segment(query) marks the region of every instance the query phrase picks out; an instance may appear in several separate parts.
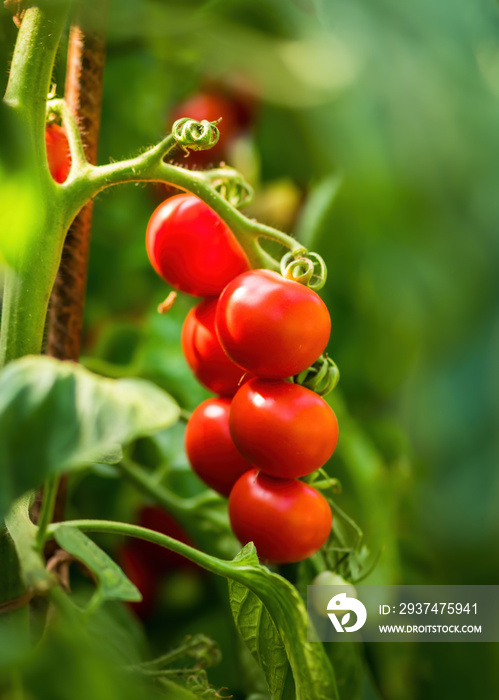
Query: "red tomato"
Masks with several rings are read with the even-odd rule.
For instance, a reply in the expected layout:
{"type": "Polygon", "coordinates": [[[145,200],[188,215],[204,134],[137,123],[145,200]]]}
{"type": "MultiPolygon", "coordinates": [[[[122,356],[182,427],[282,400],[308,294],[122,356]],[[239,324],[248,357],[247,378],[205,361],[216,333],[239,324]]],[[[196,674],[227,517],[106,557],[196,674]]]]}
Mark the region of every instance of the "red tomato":
{"type": "Polygon", "coordinates": [[[69,144],[65,131],[62,127],[54,123],[47,125],[45,131],[45,138],[48,164],[50,172],[54,180],[59,183],[63,183],[67,179],[71,166],[71,158],[69,144]]]}
{"type": "Polygon", "coordinates": [[[205,401],[196,408],[188,422],[185,437],[186,452],[193,469],[206,484],[224,496],[228,496],[234,484],[241,475],[253,467],[237,450],[231,438],[229,428],[230,398],[213,398],[205,401]]]}
{"type": "Polygon", "coordinates": [[[331,323],[329,313],[324,303],[314,291],[297,282],[285,279],[277,273],[269,270],[252,270],[242,274],[227,285],[220,297],[216,317],[216,329],[221,344],[228,356],[237,364],[258,376],[269,378],[285,378],[296,374],[312,365],[325,349],[330,335],[331,323]]]}
{"type": "Polygon", "coordinates": [[[195,296],[214,296],[220,293],[227,283],[242,272],[249,270],[249,262],[243,250],[229,229],[216,213],[200,199],[190,194],[181,194],[170,198],[158,206],[152,215],[147,228],[146,239],[147,252],[152,265],[159,275],[177,289],[195,296]]]}
{"type": "Polygon", "coordinates": [[[207,150],[190,153],[189,160],[203,165],[223,160],[227,145],[243,126],[247,124],[248,116],[240,104],[233,99],[216,92],[200,92],[190,97],[180,104],[176,106],[171,115],[171,125],[180,118],[189,117],[198,121],[206,120],[212,122],[222,119],[218,126],[220,133],[219,140],[215,146],[207,150]]]}
{"type": "Polygon", "coordinates": [[[189,366],[199,382],[214,393],[225,396],[233,396],[239,388],[247,375],[246,371],[234,364],[225,353],[220,344],[215,331],[215,318],[217,298],[205,300],[190,310],[183,325],[181,340],[184,355],[189,366]]]}
{"type": "Polygon", "coordinates": [[[295,478],[309,474],[324,465],[334,452],[338,439],[338,424],[334,412],[322,398],[307,388],[284,381],[253,378],[240,388],[232,401],[229,420],[231,435],[238,450],[254,465],[272,476],[283,478],[295,478]]]}
{"type": "Polygon", "coordinates": [[[261,559],[274,563],[288,563],[297,562],[309,557],[321,548],[327,540],[332,526],[332,514],[326,499],[317,491],[310,486],[299,480],[276,479],[254,469],[245,473],[236,483],[229,497],[229,515],[233,532],[244,545],[252,540],[261,559]]]}

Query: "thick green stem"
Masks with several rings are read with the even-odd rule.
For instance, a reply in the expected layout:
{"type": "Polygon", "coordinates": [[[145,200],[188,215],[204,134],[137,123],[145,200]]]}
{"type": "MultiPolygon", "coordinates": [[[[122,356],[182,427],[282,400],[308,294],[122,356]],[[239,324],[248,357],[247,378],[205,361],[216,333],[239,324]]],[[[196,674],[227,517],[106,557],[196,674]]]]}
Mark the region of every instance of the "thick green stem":
{"type": "Polygon", "coordinates": [[[38,163],[46,163],[44,134],[46,101],[50,86],[54,61],[61,34],[67,15],[70,3],[65,0],[59,2],[41,2],[36,6],[28,7],[25,11],[17,39],[11,66],[5,101],[17,110],[18,114],[25,122],[28,129],[28,135],[38,163]]]}
{"type": "Polygon", "coordinates": [[[5,275],[0,346],[0,366],[11,360],[29,353],[40,353],[47,307],[59,260],[61,242],[68,225],[67,212],[60,197],[60,189],[53,181],[48,170],[44,134],[46,103],[57,48],[69,5],[65,1],[29,7],[25,12],[16,44],[5,99],[25,137],[25,166],[37,197],[37,228],[20,243],[5,275]]]}
{"type": "MultiPolygon", "coordinates": [[[[46,314],[50,295],[59,264],[61,248],[65,233],[70,222],[61,217],[57,221],[50,220],[49,212],[43,211],[42,204],[38,229],[18,248],[13,266],[5,270],[0,341],[0,367],[12,360],[28,354],[37,354],[41,352],[46,314]]],[[[52,189],[53,199],[57,198],[55,182],[52,189]]],[[[53,214],[63,214],[55,204],[53,214]]]]}

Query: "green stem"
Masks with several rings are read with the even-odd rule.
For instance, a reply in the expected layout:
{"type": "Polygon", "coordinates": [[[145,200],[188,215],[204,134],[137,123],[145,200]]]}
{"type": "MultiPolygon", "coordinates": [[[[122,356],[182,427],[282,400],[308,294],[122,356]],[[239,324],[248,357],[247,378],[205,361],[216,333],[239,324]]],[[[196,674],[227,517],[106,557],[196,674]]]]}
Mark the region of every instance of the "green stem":
{"type": "Polygon", "coordinates": [[[143,493],[150,497],[153,501],[161,506],[175,518],[196,544],[212,554],[223,558],[236,552],[234,539],[234,549],[231,544],[232,540],[228,536],[230,532],[227,512],[223,499],[212,491],[203,492],[202,494],[188,498],[181,498],[160,484],[157,479],[127,457],[118,466],[122,474],[143,493]],[[221,538],[216,535],[221,533],[225,535],[221,538]]]}
{"type": "MultiPolygon", "coordinates": [[[[69,526],[77,528],[85,532],[95,532],[133,537],[159,545],[177,553],[194,562],[214,574],[232,577],[234,573],[234,562],[222,560],[194,548],[168,536],[143,527],[122,522],[103,520],[80,519],[64,521],[64,526],[69,526]]],[[[48,526],[47,533],[52,536],[59,525],[55,523],[48,526]]],[[[244,565],[240,568],[245,569],[244,565]]]]}
{"type": "Polygon", "coordinates": [[[37,551],[42,552],[45,544],[48,525],[52,522],[60,478],[56,475],[52,475],[47,478],[44,487],[42,504],[38,521],[38,529],[36,537],[36,547],[37,551]]]}
{"type": "Polygon", "coordinates": [[[89,166],[81,176],[68,185],[68,189],[74,192],[75,202],[79,199],[83,202],[93,197],[99,192],[113,185],[137,181],[158,181],[165,182],[192,193],[207,203],[223,219],[245,251],[253,267],[266,267],[277,271],[279,267],[275,259],[264,251],[259,244],[259,238],[265,238],[275,242],[294,252],[303,251],[303,246],[293,238],[271,227],[256,221],[248,219],[214,189],[213,182],[220,179],[240,181],[241,177],[237,172],[230,168],[207,171],[190,171],[163,161],[165,149],[171,137],[167,139],[140,156],[129,160],[96,167],[89,166]]]}
{"type": "Polygon", "coordinates": [[[24,133],[25,141],[24,166],[37,197],[37,229],[18,245],[11,267],[5,274],[0,345],[0,366],[17,357],[41,351],[47,306],[58,265],[63,237],[69,225],[64,205],[60,198],[60,189],[52,179],[48,169],[44,138],[46,97],[48,92],[58,44],[69,6],[68,2],[50,3],[41,3],[26,9],[15,47],[5,101],[24,133]]]}
{"type": "Polygon", "coordinates": [[[123,459],[118,466],[119,470],[135,485],[139,487],[141,491],[152,497],[156,502],[162,506],[175,517],[181,516],[187,512],[192,510],[192,505],[187,502],[190,499],[184,499],[177,496],[162,486],[157,483],[140,467],[128,459],[123,459]]]}
{"type": "Polygon", "coordinates": [[[4,98],[7,103],[14,107],[28,128],[28,135],[38,163],[46,163],[45,142],[44,138],[46,98],[50,87],[53,67],[57,49],[70,4],[67,0],[55,3],[41,0],[38,5],[29,7],[25,10],[15,47],[10,70],[9,80],[4,98]]]}
{"type": "Polygon", "coordinates": [[[71,171],[68,176],[68,180],[63,184],[67,184],[74,172],[81,174],[87,170],[88,166],[85,155],[83,144],[78,126],[65,100],[61,99],[55,99],[47,102],[47,118],[52,114],[56,114],[60,116],[69,142],[71,157],[71,171]]]}
{"type": "Polygon", "coordinates": [[[40,553],[36,550],[37,528],[32,522],[29,516],[29,511],[32,494],[28,494],[17,500],[12,507],[5,520],[6,526],[16,548],[22,579],[28,590],[40,594],[45,594],[53,583],[53,577],[46,571],[44,562],[40,553]]]}

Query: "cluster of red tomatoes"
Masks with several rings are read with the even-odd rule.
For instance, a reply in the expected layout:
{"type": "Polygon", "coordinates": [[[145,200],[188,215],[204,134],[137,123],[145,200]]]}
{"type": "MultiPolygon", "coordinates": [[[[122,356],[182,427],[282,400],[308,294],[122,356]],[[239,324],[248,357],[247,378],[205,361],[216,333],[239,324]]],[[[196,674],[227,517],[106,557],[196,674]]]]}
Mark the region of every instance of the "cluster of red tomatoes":
{"type": "Polygon", "coordinates": [[[242,543],[254,542],[261,559],[275,563],[295,562],[309,557],[325,544],[331,531],[332,515],[326,499],[316,490],[300,479],[321,467],[332,455],[338,439],[338,426],[334,412],[320,396],[289,379],[313,364],[325,349],[330,333],[330,316],[324,303],[314,290],[266,269],[251,270],[246,255],[225,223],[202,201],[193,195],[183,194],[168,199],[157,208],[150,219],[146,235],[148,255],[155,270],[174,287],[186,293],[205,298],[189,312],[182,329],[182,346],[185,357],[196,378],[218,396],[204,401],[192,414],[186,429],[186,449],[192,468],[205,483],[229,499],[229,514],[233,531],[242,543]]]}

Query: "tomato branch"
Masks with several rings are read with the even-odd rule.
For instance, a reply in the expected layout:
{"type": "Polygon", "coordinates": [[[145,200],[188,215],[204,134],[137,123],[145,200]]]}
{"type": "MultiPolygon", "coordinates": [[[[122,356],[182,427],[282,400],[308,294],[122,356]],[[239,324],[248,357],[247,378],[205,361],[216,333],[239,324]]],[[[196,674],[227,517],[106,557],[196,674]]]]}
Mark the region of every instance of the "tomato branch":
{"type": "Polygon", "coordinates": [[[140,181],[165,182],[195,195],[207,203],[227,224],[245,251],[253,267],[265,267],[278,270],[278,262],[260,247],[259,239],[263,238],[276,242],[294,253],[303,253],[303,246],[293,238],[271,227],[246,217],[229,201],[222,196],[221,192],[236,200],[235,194],[247,201],[251,191],[238,172],[231,168],[221,168],[205,171],[192,171],[164,162],[164,158],[176,144],[174,137],[169,134],[164,140],[144,153],[132,159],[95,167],[90,166],[83,172],[65,186],[69,197],[76,203],[86,201],[105,189],[114,185],[140,181]]]}

